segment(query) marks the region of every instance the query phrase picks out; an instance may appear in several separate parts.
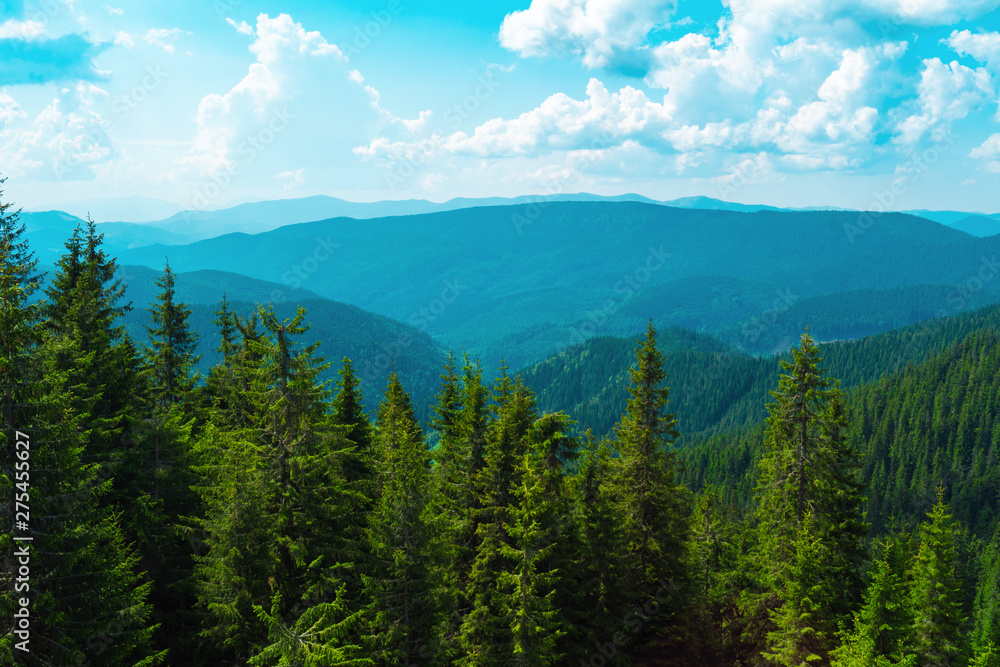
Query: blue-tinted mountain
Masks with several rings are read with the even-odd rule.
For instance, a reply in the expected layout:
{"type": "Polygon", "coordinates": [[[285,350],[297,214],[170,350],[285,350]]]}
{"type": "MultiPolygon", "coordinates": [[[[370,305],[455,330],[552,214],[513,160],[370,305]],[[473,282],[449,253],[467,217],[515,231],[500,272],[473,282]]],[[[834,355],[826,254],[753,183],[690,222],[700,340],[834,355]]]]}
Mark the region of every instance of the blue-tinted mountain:
{"type": "MultiPolygon", "coordinates": [[[[779,294],[792,294],[799,300],[842,292],[891,289],[933,283],[987,292],[998,271],[993,258],[1000,256],[1000,238],[978,238],[919,217],[892,213],[869,219],[856,212],[742,212],[677,208],[633,202],[552,202],[545,205],[481,207],[421,215],[360,220],[340,218],[288,226],[257,235],[232,234],[183,246],[134,248],[121,254],[124,263],[160,267],[165,253],[178,272],[212,268],[306,289],[407,323],[434,336],[447,346],[481,353],[488,367],[503,358],[517,367],[595,335],[611,333],[622,316],[640,322],[651,317],[666,325],[705,319],[707,334],[768,313],[779,294]],[[660,317],[684,304],[681,291],[673,301],[653,297],[670,282],[695,278],[731,284],[714,300],[696,294],[676,317],[660,317]],[[713,316],[731,309],[743,319],[712,323],[713,316]]],[[[841,325],[850,324],[850,311],[845,308],[841,325]]]]}

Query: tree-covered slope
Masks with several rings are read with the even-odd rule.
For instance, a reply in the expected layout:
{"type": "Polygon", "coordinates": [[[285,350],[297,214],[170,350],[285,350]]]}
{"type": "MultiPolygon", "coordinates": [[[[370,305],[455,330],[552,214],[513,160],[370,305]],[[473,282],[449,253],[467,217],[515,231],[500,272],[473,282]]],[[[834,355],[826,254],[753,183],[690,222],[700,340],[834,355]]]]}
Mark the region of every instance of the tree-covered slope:
{"type": "MultiPolygon", "coordinates": [[[[678,418],[681,431],[688,438],[758,423],[766,417],[765,405],[780,373],[780,361],[788,356],[755,357],[705,344],[706,337],[698,337],[699,344],[683,349],[672,348],[672,341],[679,333],[665,330],[663,339],[664,365],[672,391],[671,405],[678,418]]],[[[590,428],[598,435],[610,431],[626,400],[625,384],[635,342],[629,338],[601,337],[573,347],[521,371],[526,384],[536,392],[540,406],[552,411],[563,410],[579,421],[581,429],[590,428]]],[[[991,306],[976,311],[926,320],[918,324],[853,341],[838,341],[820,345],[825,367],[846,388],[873,381],[910,364],[919,362],[977,331],[1000,326],[1000,306],[991,306]]]]}
{"type": "MultiPolygon", "coordinates": [[[[209,268],[240,273],[290,286],[296,286],[418,326],[451,347],[480,352],[489,366],[506,357],[515,367],[542,358],[582,337],[614,333],[622,317],[643,319],[660,315],[662,298],[640,306],[645,292],[673,281],[701,276],[751,282],[722,293],[719,302],[695,298],[678,313],[678,320],[708,320],[728,303],[746,302],[744,321],[767,314],[778,292],[802,299],[839,292],[888,289],[922,284],[961,285],[985,294],[995,276],[1000,237],[980,239],[921,218],[896,213],[876,216],[854,212],[741,212],[674,208],[634,202],[554,202],[515,206],[481,207],[420,215],[359,220],[343,218],[286,226],[260,235],[232,234],[184,246],[135,248],[122,253],[123,263],[158,267],[167,252],[173,265],[182,272],[209,268]]],[[[706,326],[709,332],[737,322],[706,326]]],[[[663,318],[660,326],[681,323],[663,318]]]]}

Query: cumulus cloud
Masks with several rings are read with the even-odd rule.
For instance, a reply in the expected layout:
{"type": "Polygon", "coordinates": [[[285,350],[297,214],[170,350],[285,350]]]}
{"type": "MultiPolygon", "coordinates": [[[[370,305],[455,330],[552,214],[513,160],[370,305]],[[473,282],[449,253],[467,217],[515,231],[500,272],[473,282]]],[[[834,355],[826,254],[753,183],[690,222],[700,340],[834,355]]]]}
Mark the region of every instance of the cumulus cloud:
{"type": "MultiPolygon", "coordinates": [[[[261,13],[252,34],[255,38],[248,50],[256,56],[245,77],[226,93],[206,95],[199,104],[196,116],[197,132],[189,155],[180,161],[181,166],[195,167],[201,174],[209,174],[231,166],[234,160],[233,154],[240,139],[253,134],[281,111],[279,104],[302,92],[303,85],[300,80],[292,89],[287,88],[288,79],[295,76],[308,61],[316,59],[333,63],[345,63],[346,59],[338,47],[326,41],[319,32],[308,32],[285,13],[273,18],[261,13]]],[[[242,25],[233,25],[238,32],[245,33],[242,25]]]]}
{"type": "Polygon", "coordinates": [[[382,136],[354,150],[357,154],[368,159],[379,159],[390,164],[400,160],[425,162],[437,155],[461,155],[481,157],[496,157],[520,155],[535,156],[554,151],[597,150],[620,145],[630,139],[641,138],[644,145],[667,145],[662,136],[674,112],[668,105],[651,100],[641,91],[629,85],[612,94],[598,79],[591,79],[587,86],[585,99],[577,100],[561,93],[550,96],[537,107],[512,119],[492,119],[475,128],[471,135],[461,131],[446,135],[437,134],[417,141],[391,141],[382,136]]]}
{"type": "Polygon", "coordinates": [[[12,19],[0,24],[0,39],[8,39],[31,40],[46,36],[47,34],[44,24],[38,21],[32,20],[25,20],[21,21],[12,19]]]}
{"type": "MultiPolygon", "coordinates": [[[[273,184],[275,178],[288,189],[302,183],[302,147],[308,146],[318,162],[341,164],[350,157],[359,137],[383,130],[410,135],[428,124],[430,113],[425,112],[415,119],[398,118],[382,106],[380,93],[350,61],[339,46],[326,40],[320,32],[307,30],[286,13],[273,17],[261,13],[250,31],[248,50],[254,56],[244,76],[228,90],[206,95],[200,100],[194,119],[196,131],[188,154],[176,160],[170,179],[225,181],[257,177],[273,184]]],[[[310,167],[311,182],[323,180],[325,167],[310,167]]],[[[247,34],[247,24],[229,23],[237,33],[247,34]]]]}
{"type": "Polygon", "coordinates": [[[1000,133],[994,133],[979,146],[970,152],[970,157],[981,162],[984,171],[995,174],[1000,173],[1000,133]]]}
{"type": "Polygon", "coordinates": [[[8,124],[0,134],[0,172],[17,177],[28,176],[45,180],[61,180],[69,178],[91,179],[94,175],[92,168],[108,159],[116,150],[108,131],[112,123],[95,109],[97,101],[109,95],[105,90],[86,82],[79,82],[75,87],[62,89],[57,96],[32,119],[14,126],[8,125],[13,120],[26,121],[29,117],[7,91],[0,92],[0,121],[8,124]]]}
{"type": "Polygon", "coordinates": [[[964,118],[974,109],[993,97],[993,87],[990,75],[984,68],[972,69],[953,61],[947,65],[937,57],[924,60],[919,87],[919,97],[916,103],[918,111],[907,116],[899,124],[896,140],[905,145],[914,145],[927,134],[934,140],[941,140],[950,130],[951,123],[964,118]]]}
{"type": "Polygon", "coordinates": [[[941,40],[957,53],[970,56],[980,62],[985,64],[993,70],[1000,69],[1000,32],[987,32],[973,33],[966,29],[961,31],[954,30],[947,39],[941,40]]]}
{"type": "Polygon", "coordinates": [[[578,53],[587,67],[602,67],[608,65],[620,52],[633,50],[642,45],[649,31],[668,23],[676,9],[676,0],[533,0],[528,9],[514,12],[506,16],[500,28],[499,37],[501,45],[523,57],[542,56],[567,52],[578,53]]]}

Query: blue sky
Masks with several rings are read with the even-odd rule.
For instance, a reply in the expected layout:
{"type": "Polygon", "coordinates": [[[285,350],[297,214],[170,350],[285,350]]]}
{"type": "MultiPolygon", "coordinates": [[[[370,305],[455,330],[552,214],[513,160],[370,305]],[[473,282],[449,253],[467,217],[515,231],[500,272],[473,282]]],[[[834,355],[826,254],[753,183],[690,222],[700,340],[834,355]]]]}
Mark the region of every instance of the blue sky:
{"type": "Polygon", "coordinates": [[[81,0],[0,0],[0,174],[7,176],[6,197],[29,209],[46,209],[71,200],[140,195],[170,201],[183,208],[217,208],[245,201],[326,194],[357,201],[566,192],[637,193],[660,199],[694,195],[773,205],[1000,211],[1000,0],[679,0],[544,0],[472,4],[413,0],[370,0],[341,3],[240,1],[100,2],[81,0]]]}

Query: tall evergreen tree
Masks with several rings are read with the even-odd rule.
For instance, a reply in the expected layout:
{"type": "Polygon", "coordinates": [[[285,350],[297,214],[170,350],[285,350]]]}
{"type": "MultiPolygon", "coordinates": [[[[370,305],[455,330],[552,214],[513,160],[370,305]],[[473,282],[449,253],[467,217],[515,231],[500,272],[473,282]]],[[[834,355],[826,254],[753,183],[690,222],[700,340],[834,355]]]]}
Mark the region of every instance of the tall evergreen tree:
{"type": "Polygon", "coordinates": [[[194,565],[185,532],[179,528],[182,517],[200,515],[199,499],[193,490],[191,435],[198,400],[192,396],[198,378],[194,368],[199,358],[194,355],[198,335],[189,328],[190,308],[176,299],[175,278],[169,264],[165,264],[163,275],[154,282],[162,290],[148,309],[152,326],[147,326],[148,343],[143,349],[144,371],[149,390],[148,404],[143,406],[148,428],[140,435],[132,431],[138,444],[131,451],[132,460],[127,460],[120,470],[139,476],[128,486],[145,491],[151,501],[140,544],[143,567],[155,583],[152,598],[155,618],[162,624],[158,637],[162,645],[171,645],[190,660],[198,648],[190,640],[193,621],[184,611],[194,605],[194,592],[189,584],[194,565]]]}
{"type": "Polygon", "coordinates": [[[958,558],[953,525],[946,505],[943,500],[943,490],[939,489],[937,502],[928,515],[928,520],[921,526],[919,547],[912,566],[910,602],[913,611],[912,652],[916,654],[919,665],[930,667],[943,667],[956,664],[965,654],[966,646],[962,628],[964,621],[962,609],[961,582],[957,572],[958,558]]]}
{"type": "MultiPolygon", "coordinates": [[[[847,422],[840,392],[824,374],[817,346],[807,332],[802,335],[800,347],[793,349],[793,362],[783,362],[778,391],[772,392],[775,402],[768,405],[766,448],[757,489],[758,565],[768,588],[758,602],[765,605],[769,595],[776,594],[787,609],[795,609],[795,598],[814,583],[795,580],[796,549],[803,547],[801,540],[818,541],[820,551],[824,554],[818,579],[827,582],[824,596],[812,596],[815,638],[823,642],[809,644],[823,660],[833,645],[833,631],[839,623],[847,624],[863,590],[860,569],[865,557],[867,525],[863,523],[864,507],[863,485],[858,481],[860,464],[859,456],[846,441],[847,422]],[[812,526],[806,539],[801,534],[801,525],[808,513],[812,526]]],[[[768,650],[773,654],[781,653],[774,645],[768,650]]]]}
{"type": "Polygon", "coordinates": [[[343,557],[357,552],[351,541],[351,494],[344,481],[343,462],[350,449],[343,427],[335,426],[326,411],[329,392],[318,380],[324,361],[313,356],[318,344],[299,348],[294,339],[305,332],[303,308],[289,321],[279,322],[271,309],[257,310],[265,333],[244,325],[246,354],[239,371],[248,387],[248,408],[244,412],[245,426],[235,429],[223,415],[221,428],[211,424],[200,446],[206,508],[207,551],[197,559],[203,604],[214,619],[204,634],[227,648],[230,659],[247,660],[259,654],[287,657],[287,642],[272,632],[279,628],[300,628],[319,620],[329,624],[322,633],[339,641],[343,639],[334,629],[353,617],[335,618],[330,613],[345,608],[337,603],[348,563],[343,557]]]}
{"type": "Polygon", "coordinates": [[[873,565],[870,582],[861,611],[855,615],[853,631],[845,636],[843,645],[832,652],[833,665],[840,667],[861,667],[865,665],[887,666],[901,664],[908,659],[915,660],[915,656],[906,656],[904,652],[909,645],[909,636],[913,621],[910,603],[907,576],[911,558],[908,536],[896,536],[883,546],[883,555],[873,565]]]}
{"type": "Polygon", "coordinates": [[[688,530],[689,499],[685,490],[675,484],[674,455],[668,447],[679,435],[674,416],[666,411],[670,390],[663,385],[666,379],[662,356],[656,345],[656,331],[650,321],[645,337],[636,348],[636,365],[630,369],[629,399],[625,413],[615,428],[616,445],[620,453],[618,461],[618,490],[625,548],[624,577],[629,583],[634,600],[642,605],[662,586],[672,581],[676,584],[684,580],[684,551],[688,530]]]}
{"type": "Polygon", "coordinates": [[[378,664],[411,666],[433,664],[437,661],[435,632],[439,629],[435,595],[437,586],[431,536],[428,524],[429,478],[429,456],[409,398],[396,374],[392,372],[378,415],[376,436],[381,490],[367,530],[368,541],[374,561],[370,573],[365,576],[366,591],[369,601],[370,645],[378,664]]]}
{"type": "Polygon", "coordinates": [[[825,599],[829,594],[829,583],[823,579],[824,572],[822,564],[827,557],[823,542],[815,534],[816,528],[810,512],[803,517],[796,536],[788,569],[787,584],[783,593],[783,604],[771,613],[775,629],[768,634],[768,648],[761,654],[774,664],[786,667],[800,667],[814,662],[823,664],[830,642],[828,635],[832,630],[829,619],[822,617],[825,599]]]}
{"type": "Polygon", "coordinates": [[[596,441],[589,432],[579,473],[574,480],[577,521],[580,533],[580,549],[573,567],[578,573],[579,580],[587,583],[581,587],[579,597],[569,611],[577,610],[575,621],[584,631],[589,641],[581,642],[573,653],[577,660],[594,650],[594,644],[603,645],[621,629],[627,606],[626,587],[623,571],[623,541],[621,519],[615,500],[611,453],[605,441],[596,441]]]}
{"type": "Polygon", "coordinates": [[[478,542],[469,580],[468,595],[472,606],[461,626],[461,641],[465,654],[458,664],[467,665],[508,665],[514,654],[513,617],[514,611],[510,606],[513,582],[509,575],[514,572],[515,566],[510,550],[515,543],[510,531],[518,500],[516,494],[521,482],[521,462],[528,448],[527,438],[534,416],[534,398],[518,379],[515,383],[507,373],[507,366],[501,366],[501,374],[494,388],[495,418],[487,425],[485,464],[479,473],[477,481],[480,496],[476,512],[478,542]]]}
{"type": "Polygon", "coordinates": [[[65,358],[88,362],[73,338],[44,338],[39,319],[39,308],[29,301],[39,284],[35,259],[24,239],[24,227],[9,203],[0,202],[0,386],[3,392],[0,483],[4,498],[0,508],[6,527],[0,535],[2,555],[0,610],[11,621],[27,612],[29,633],[13,632],[20,627],[12,623],[0,638],[0,659],[4,664],[47,665],[55,664],[152,665],[161,663],[166,654],[150,649],[149,584],[141,583],[135,553],[128,547],[114,513],[98,502],[109,486],[96,465],[84,459],[84,423],[96,399],[74,392],[69,374],[57,363],[65,358]]]}
{"type": "Polygon", "coordinates": [[[977,650],[982,651],[991,643],[995,646],[1000,646],[1000,524],[998,524],[990,541],[983,553],[974,604],[974,624],[972,643],[977,650]]]}
{"type": "Polygon", "coordinates": [[[564,635],[556,595],[561,574],[553,565],[555,551],[559,544],[552,533],[552,521],[555,516],[557,499],[551,494],[546,447],[536,442],[526,453],[520,466],[520,482],[516,492],[519,503],[513,511],[510,529],[511,544],[501,544],[501,551],[512,563],[511,571],[499,573],[498,589],[507,593],[504,607],[510,610],[510,628],[512,636],[512,654],[506,663],[527,667],[543,667],[556,664],[564,657],[558,650],[559,639],[564,635]]]}

